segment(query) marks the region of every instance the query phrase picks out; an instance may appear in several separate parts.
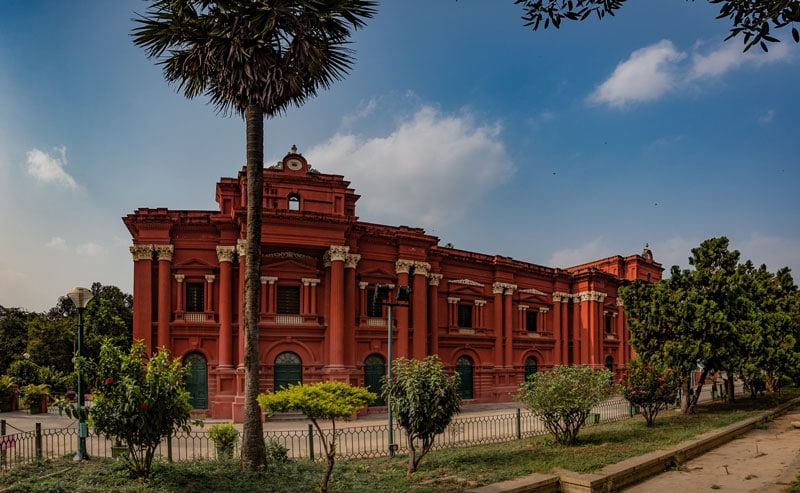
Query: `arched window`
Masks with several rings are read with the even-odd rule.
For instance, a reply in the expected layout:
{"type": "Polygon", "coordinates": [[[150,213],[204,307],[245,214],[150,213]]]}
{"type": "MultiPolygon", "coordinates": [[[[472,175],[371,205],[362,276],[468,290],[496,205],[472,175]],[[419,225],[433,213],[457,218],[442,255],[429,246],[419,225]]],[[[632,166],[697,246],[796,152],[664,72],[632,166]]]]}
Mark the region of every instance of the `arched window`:
{"type": "Polygon", "coordinates": [[[385,360],[381,355],[373,354],[368,357],[365,361],[364,370],[365,386],[369,391],[378,395],[377,399],[370,404],[370,406],[386,406],[385,399],[381,396],[382,380],[386,373],[386,365],[385,360]]]}
{"type": "Polygon", "coordinates": [[[288,204],[289,210],[294,211],[299,211],[300,209],[300,199],[299,195],[293,193],[288,196],[288,204]]]}
{"type": "Polygon", "coordinates": [[[525,379],[527,380],[530,375],[537,373],[538,369],[538,363],[535,357],[527,357],[525,364],[525,379]]]}
{"type": "Polygon", "coordinates": [[[473,399],[473,383],[474,367],[472,359],[467,356],[460,356],[456,363],[456,372],[459,376],[458,396],[463,400],[473,399]]]}
{"type": "Polygon", "coordinates": [[[190,395],[190,403],[194,409],[208,409],[208,385],[207,362],[206,357],[199,353],[191,353],[183,358],[183,362],[189,369],[189,374],[186,383],[186,389],[190,395]]]}
{"type": "Polygon", "coordinates": [[[296,353],[287,351],[279,354],[275,359],[274,366],[274,390],[276,391],[286,387],[291,384],[295,384],[302,383],[302,360],[296,353]]]}

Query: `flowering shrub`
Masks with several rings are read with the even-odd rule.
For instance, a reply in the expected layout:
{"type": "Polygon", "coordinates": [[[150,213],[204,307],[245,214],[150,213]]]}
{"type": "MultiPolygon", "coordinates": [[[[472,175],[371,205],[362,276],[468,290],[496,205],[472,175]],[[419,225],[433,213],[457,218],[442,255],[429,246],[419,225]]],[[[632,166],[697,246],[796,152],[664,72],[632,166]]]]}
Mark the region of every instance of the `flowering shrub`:
{"type": "Polygon", "coordinates": [[[592,407],[602,402],[611,392],[611,372],[606,369],[596,369],[586,366],[563,366],[559,365],[548,371],[535,373],[519,386],[519,391],[514,397],[522,403],[534,414],[539,417],[557,442],[563,445],[575,445],[580,428],[584,425],[592,407]]]}
{"type": "Polygon", "coordinates": [[[637,407],[646,420],[647,426],[653,426],[655,418],[660,411],[676,400],[678,390],[680,383],[678,374],[670,368],[662,370],[646,365],[637,359],[631,362],[628,376],[620,380],[619,384],[622,395],[631,405],[637,407]]]}
{"type": "MultiPolygon", "coordinates": [[[[190,431],[190,395],[185,389],[185,380],[188,370],[182,367],[179,358],[171,359],[166,352],[160,352],[150,357],[146,354],[145,347],[140,341],[132,345],[129,354],[110,344],[103,344],[98,362],[80,360],[81,371],[90,376],[94,387],[92,408],[83,408],[88,414],[89,423],[96,431],[117,442],[123,443],[128,449],[127,456],[123,459],[132,475],[139,477],[149,476],[155,451],[163,438],[178,430],[190,431]]],[[[70,415],[77,414],[77,409],[68,406],[67,411],[70,415]]]]}

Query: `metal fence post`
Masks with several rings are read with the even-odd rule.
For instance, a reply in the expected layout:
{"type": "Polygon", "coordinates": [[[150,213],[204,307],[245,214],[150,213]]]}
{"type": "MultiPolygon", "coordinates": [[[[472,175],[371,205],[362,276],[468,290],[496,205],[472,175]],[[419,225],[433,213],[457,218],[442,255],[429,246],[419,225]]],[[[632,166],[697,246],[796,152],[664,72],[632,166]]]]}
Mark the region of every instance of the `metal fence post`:
{"type": "MultiPolygon", "coordinates": [[[[0,443],[0,467],[6,466],[7,458],[6,444],[4,439],[0,439],[4,441],[0,443]]],[[[0,420],[0,437],[5,437],[6,433],[6,420],[0,420]]]]}
{"type": "Polygon", "coordinates": [[[309,424],[308,426],[309,436],[309,443],[308,441],[309,448],[309,452],[310,460],[314,462],[314,449],[313,436],[314,438],[313,429],[313,425],[309,424]]]}
{"type": "Polygon", "coordinates": [[[172,435],[171,433],[168,437],[167,442],[167,452],[168,462],[171,463],[173,462],[172,447],[172,435]]]}
{"type": "Polygon", "coordinates": [[[35,425],[35,455],[37,460],[42,460],[42,432],[41,423],[36,422],[35,425]]]}
{"type": "Polygon", "coordinates": [[[522,438],[521,427],[521,412],[520,408],[516,408],[516,435],[517,439],[521,439],[522,438]]]}

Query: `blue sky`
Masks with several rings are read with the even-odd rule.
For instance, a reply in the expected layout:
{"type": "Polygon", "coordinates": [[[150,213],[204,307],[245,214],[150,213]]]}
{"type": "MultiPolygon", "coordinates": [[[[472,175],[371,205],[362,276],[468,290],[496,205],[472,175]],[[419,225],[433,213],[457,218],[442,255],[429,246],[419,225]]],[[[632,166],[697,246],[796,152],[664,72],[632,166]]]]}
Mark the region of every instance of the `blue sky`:
{"type": "MultiPolygon", "coordinates": [[[[742,55],[740,39],[722,43],[730,27],[706,1],[633,2],[612,18],[562,25],[562,30],[533,32],[524,27],[513,0],[386,0],[373,20],[353,38],[357,61],[349,77],[304,106],[265,123],[266,164],[279,160],[294,144],[322,172],[346,175],[360,195],[356,213],[365,221],[418,226],[461,249],[512,257],[543,265],[564,267],[611,255],[639,253],[648,242],[658,262],[686,267],[690,249],[709,237],[726,235],[743,256],[774,270],[786,265],[800,272],[800,173],[797,156],[800,73],[800,47],[791,41],[742,55]]],[[[45,311],[72,287],[98,281],[132,291],[131,240],[120,218],[140,207],[215,209],[215,184],[222,176],[234,176],[245,161],[244,125],[240,117],[222,117],[203,99],[187,100],[164,81],[159,69],[130,41],[131,18],[147,6],[142,0],[102,0],[58,1],[0,0],[0,267],[0,305],[45,311]]]]}

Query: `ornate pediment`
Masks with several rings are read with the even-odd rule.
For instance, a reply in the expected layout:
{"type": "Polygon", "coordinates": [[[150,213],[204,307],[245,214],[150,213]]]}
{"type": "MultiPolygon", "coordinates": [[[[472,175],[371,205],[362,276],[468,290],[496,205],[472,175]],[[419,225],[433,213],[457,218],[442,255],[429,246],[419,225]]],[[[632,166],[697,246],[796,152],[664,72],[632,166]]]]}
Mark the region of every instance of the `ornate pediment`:
{"type": "Polygon", "coordinates": [[[458,279],[456,280],[448,280],[448,283],[455,284],[470,286],[482,287],[485,285],[478,282],[468,279],[458,279]]]}
{"type": "Polygon", "coordinates": [[[525,289],[519,289],[518,292],[521,293],[534,295],[539,296],[546,296],[547,294],[541,291],[534,288],[529,288],[525,289]]]}

